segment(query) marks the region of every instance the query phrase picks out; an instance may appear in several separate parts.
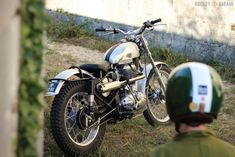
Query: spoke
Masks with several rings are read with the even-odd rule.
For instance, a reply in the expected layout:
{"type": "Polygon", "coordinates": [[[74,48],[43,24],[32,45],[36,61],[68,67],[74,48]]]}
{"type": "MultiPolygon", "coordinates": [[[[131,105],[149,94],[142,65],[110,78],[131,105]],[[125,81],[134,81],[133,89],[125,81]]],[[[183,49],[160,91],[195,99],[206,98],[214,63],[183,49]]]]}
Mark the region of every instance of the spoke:
{"type": "Polygon", "coordinates": [[[72,119],[72,117],[76,116],[76,114],[74,114],[70,116],[67,116],[67,118],[65,118],[65,120],[72,119]]]}
{"type": "Polygon", "coordinates": [[[75,93],[69,100],[67,104],[64,117],[65,123],[66,131],[71,140],[75,143],[79,145],[86,145],[93,141],[97,135],[99,129],[98,128],[100,127],[98,127],[91,129],[84,129],[86,130],[81,129],[80,124],[77,123],[77,118],[81,118],[76,116],[80,116],[82,115],[77,115],[82,112],[78,112],[88,105],[87,97],[87,93],[82,92],[76,93],[75,93]]]}
{"type": "MultiPolygon", "coordinates": [[[[70,133],[71,129],[72,131],[76,123],[75,123],[70,127],[65,129],[70,131],[67,132],[70,133]]],[[[69,121],[68,123],[70,124],[69,121]]]]}
{"type": "Polygon", "coordinates": [[[86,129],[84,134],[84,138],[85,136],[87,138],[89,135],[91,131],[91,129],[86,129]]]}
{"type": "Polygon", "coordinates": [[[75,131],[73,129],[73,133],[74,137],[73,139],[77,142],[79,142],[76,135],[75,131]]]}
{"type": "Polygon", "coordinates": [[[75,134],[76,140],[76,141],[81,143],[83,140],[83,135],[80,134],[80,132],[78,132],[75,134]],[[82,135],[82,140],[81,138],[82,135]],[[79,141],[78,139],[79,136],[79,141]]]}
{"type": "MultiPolygon", "coordinates": [[[[150,82],[148,88],[148,99],[149,107],[152,113],[156,119],[163,120],[168,116],[165,105],[165,97],[164,92],[162,93],[163,90],[157,79],[157,77],[155,73],[150,79],[150,82]]],[[[160,70],[160,76],[165,84],[167,83],[168,74],[163,71],[160,70]]]]}
{"type": "Polygon", "coordinates": [[[70,133],[72,129],[73,128],[67,128],[67,131],[70,135],[70,133]]]}

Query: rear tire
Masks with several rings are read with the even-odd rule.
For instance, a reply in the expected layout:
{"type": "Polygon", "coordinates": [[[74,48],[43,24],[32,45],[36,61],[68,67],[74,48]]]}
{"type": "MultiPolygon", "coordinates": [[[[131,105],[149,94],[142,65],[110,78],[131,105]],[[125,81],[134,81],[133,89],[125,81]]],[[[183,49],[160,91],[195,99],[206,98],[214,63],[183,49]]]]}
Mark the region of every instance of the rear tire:
{"type": "MultiPolygon", "coordinates": [[[[69,82],[63,86],[59,94],[55,96],[52,106],[51,111],[51,128],[52,134],[56,142],[62,151],[67,155],[75,157],[76,156],[86,156],[90,153],[97,149],[100,145],[105,133],[106,124],[101,125],[93,127],[89,130],[84,127],[86,124],[84,118],[86,114],[85,110],[87,105],[87,93],[85,93],[83,85],[78,82],[69,82]],[[84,136],[83,134],[84,131],[84,136]]],[[[97,120],[94,116],[93,122],[97,120]]]]}
{"type": "MultiPolygon", "coordinates": [[[[169,117],[167,113],[165,102],[165,95],[162,88],[159,83],[156,75],[154,71],[154,69],[152,69],[149,74],[147,80],[146,86],[147,106],[147,110],[144,111],[144,114],[148,122],[152,125],[153,125],[158,122],[162,123],[167,122],[169,121],[169,117]]],[[[167,80],[171,71],[171,69],[165,65],[160,65],[157,67],[166,86],[167,83],[167,80]]]]}

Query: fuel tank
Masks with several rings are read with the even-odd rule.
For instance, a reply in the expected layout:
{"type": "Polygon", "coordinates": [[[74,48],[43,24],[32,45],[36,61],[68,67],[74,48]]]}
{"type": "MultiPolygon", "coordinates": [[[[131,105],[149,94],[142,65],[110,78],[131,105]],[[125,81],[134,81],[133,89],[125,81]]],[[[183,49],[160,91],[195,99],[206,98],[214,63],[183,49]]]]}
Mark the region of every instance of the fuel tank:
{"type": "Polygon", "coordinates": [[[131,63],[133,59],[139,57],[140,55],[139,49],[137,45],[135,43],[131,42],[127,42],[125,43],[121,43],[113,46],[105,52],[104,59],[110,63],[113,64],[122,64],[131,63]]]}

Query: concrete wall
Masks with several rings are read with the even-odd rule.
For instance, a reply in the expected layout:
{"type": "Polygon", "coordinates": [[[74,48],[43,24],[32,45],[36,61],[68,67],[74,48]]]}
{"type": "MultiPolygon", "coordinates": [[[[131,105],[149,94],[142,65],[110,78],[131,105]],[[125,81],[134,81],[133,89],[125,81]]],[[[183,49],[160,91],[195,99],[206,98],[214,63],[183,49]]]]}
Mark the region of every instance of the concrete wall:
{"type": "Polygon", "coordinates": [[[167,26],[162,26],[156,27],[157,32],[150,34],[151,40],[154,44],[163,47],[169,47],[178,52],[183,52],[188,54],[197,59],[207,58],[208,59],[217,59],[223,62],[231,63],[235,65],[235,30],[231,29],[235,26],[235,0],[191,0],[193,1],[185,0],[118,0],[50,0],[46,0],[46,8],[54,10],[61,8],[65,11],[83,17],[93,19],[97,19],[103,22],[107,22],[113,24],[121,24],[121,26],[140,26],[145,21],[155,19],[160,17],[167,26]]]}
{"type": "Polygon", "coordinates": [[[12,157],[16,156],[15,152],[16,150],[18,115],[18,94],[19,72],[19,54],[20,49],[19,45],[20,37],[20,17],[17,13],[17,9],[19,8],[20,4],[18,0],[14,0],[10,1],[6,0],[1,0],[0,5],[0,17],[1,21],[0,26],[0,60],[0,113],[0,156],[8,157],[12,157]]]}

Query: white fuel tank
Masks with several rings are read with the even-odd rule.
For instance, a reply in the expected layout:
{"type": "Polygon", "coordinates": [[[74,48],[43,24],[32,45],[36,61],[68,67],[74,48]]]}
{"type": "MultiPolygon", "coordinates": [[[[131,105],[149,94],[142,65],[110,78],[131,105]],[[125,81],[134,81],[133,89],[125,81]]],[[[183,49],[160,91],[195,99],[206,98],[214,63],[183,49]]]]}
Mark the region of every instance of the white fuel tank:
{"type": "Polygon", "coordinates": [[[122,64],[131,63],[133,59],[139,57],[140,55],[139,49],[137,45],[135,43],[131,42],[127,42],[125,43],[121,43],[113,46],[105,52],[104,59],[110,63],[113,64],[122,64]]]}

